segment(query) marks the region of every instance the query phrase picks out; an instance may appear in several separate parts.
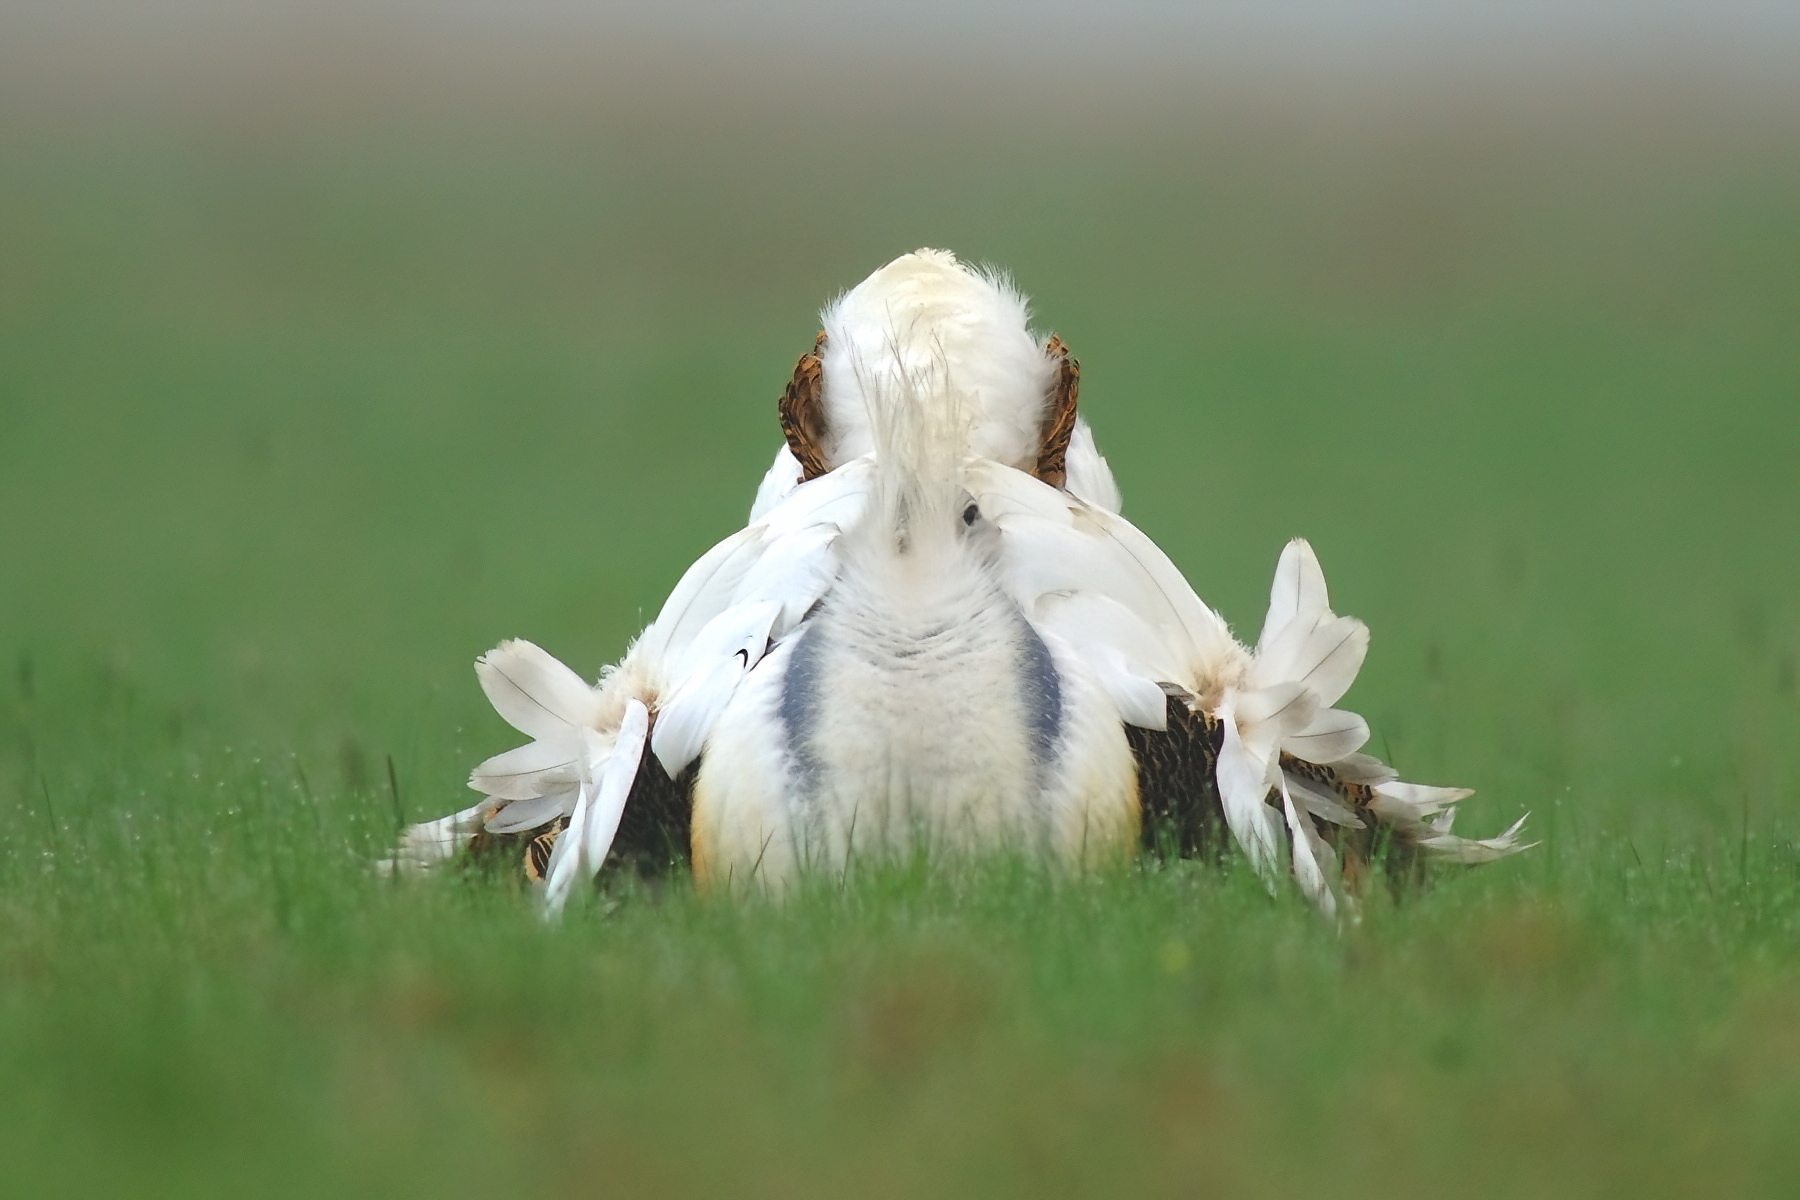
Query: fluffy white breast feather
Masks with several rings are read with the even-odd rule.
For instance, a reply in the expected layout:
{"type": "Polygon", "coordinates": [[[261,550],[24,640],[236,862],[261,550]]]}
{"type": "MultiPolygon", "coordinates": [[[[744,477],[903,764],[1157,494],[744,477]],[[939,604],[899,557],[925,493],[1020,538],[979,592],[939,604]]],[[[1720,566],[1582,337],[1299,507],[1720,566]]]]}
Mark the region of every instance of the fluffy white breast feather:
{"type": "Polygon", "coordinates": [[[1345,870],[1384,828],[1413,853],[1471,864],[1516,852],[1519,824],[1486,841],[1451,835],[1450,816],[1467,791],[1408,784],[1362,750],[1368,725],[1336,704],[1353,682],[1368,646],[1365,626],[1330,610],[1323,574],[1309,545],[1296,539],[1283,550],[1257,645],[1242,646],[1150,539],[1119,515],[1119,491],[1086,423],[1075,415],[1074,364],[1028,330],[1026,302],[1001,275],[967,267],[946,251],[920,250],[889,263],[827,308],[813,375],[799,369],[781,413],[788,438],[758,490],[747,527],[712,548],[683,575],[655,620],[593,688],[530,642],[507,641],[476,664],[482,685],[501,716],[535,741],[481,763],[470,778],[483,803],[406,831],[391,865],[430,866],[468,846],[525,837],[550,913],[617,856],[623,828],[641,829],[659,802],[701,882],[779,882],[804,869],[841,870],[863,854],[1012,848],[1076,865],[1153,846],[1151,821],[1178,820],[1182,847],[1218,822],[1272,886],[1286,875],[1327,915],[1355,905],[1345,870]]]}

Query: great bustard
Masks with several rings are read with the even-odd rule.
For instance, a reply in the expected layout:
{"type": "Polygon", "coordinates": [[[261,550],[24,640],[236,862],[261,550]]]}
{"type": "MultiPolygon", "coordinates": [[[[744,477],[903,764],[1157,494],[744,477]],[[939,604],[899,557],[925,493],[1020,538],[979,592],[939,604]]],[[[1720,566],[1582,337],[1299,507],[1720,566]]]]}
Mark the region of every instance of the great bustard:
{"type": "Polygon", "coordinates": [[[1076,868],[1148,850],[1192,854],[1225,828],[1271,887],[1285,873],[1328,915],[1341,912],[1379,826],[1426,856],[1475,864],[1518,850],[1517,825],[1486,841],[1451,835],[1453,807],[1468,791],[1410,784],[1361,749],[1369,734],[1363,718],[1337,707],[1366,654],[1367,628],[1330,611],[1322,572],[1304,540],[1283,549],[1260,638],[1244,647],[1147,536],[1120,516],[1117,486],[1076,406],[1078,367],[1058,338],[1041,341],[1028,330],[1026,302],[1004,279],[927,248],[892,261],[827,308],[815,347],[801,358],[778,407],[786,441],[757,493],[748,524],[696,561],[623,659],[592,686],[530,641],[506,641],[476,662],[479,681],[501,716],[534,741],[478,765],[469,782],[485,799],[460,813],[407,829],[393,863],[426,867],[470,847],[513,847],[552,913],[611,860],[655,870],[688,867],[702,886],[779,886],[801,873],[899,853],[1025,852],[1076,868]]]}

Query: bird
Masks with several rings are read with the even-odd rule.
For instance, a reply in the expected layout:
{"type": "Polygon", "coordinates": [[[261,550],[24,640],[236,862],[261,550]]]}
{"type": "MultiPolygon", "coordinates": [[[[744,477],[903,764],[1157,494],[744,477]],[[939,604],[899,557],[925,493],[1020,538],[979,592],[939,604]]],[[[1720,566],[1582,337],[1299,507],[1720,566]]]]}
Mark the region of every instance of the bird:
{"type": "Polygon", "coordinates": [[[918,854],[942,862],[1021,854],[1076,873],[1145,855],[1217,859],[1234,845],[1270,890],[1294,889],[1331,920],[1353,919],[1378,844],[1413,862],[1487,863],[1523,850],[1522,818],[1493,838],[1461,838],[1450,827],[1467,789],[1413,784],[1364,749],[1371,731],[1362,717],[1338,705],[1365,660],[1368,628],[1333,611],[1313,548],[1298,538],[1281,549],[1259,638],[1241,643],[1156,544],[1121,514],[1120,489],[1077,405],[1080,366],[1060,337],[1031,332],[1027,300],[1001,271],[964,263],[948,250],[921,249],[891,261],[830,303],[776,405],[783,441],[755,496],[746,525],[707,551],[682,575],[656,617],[593,685],[529,640],[506,640],[475,662],[478,681],[501,718],[532,741],[476,765],[468,783],[483,799],[452,815],[407,827],[386,866],[424,870],[466,855],[513,854],[551,916],[607,872],[689,873],[700,890],[782,892],[809,875],[918,854]]]}

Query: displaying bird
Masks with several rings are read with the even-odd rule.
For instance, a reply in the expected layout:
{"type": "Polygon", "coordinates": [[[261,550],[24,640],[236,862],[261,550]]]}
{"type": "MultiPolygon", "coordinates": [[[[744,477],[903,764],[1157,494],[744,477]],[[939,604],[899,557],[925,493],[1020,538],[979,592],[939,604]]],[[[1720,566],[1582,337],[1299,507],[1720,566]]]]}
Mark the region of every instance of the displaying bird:
{"type": "Polygon", "coordinates": [[[1243,646],[1155,544],[1121,516],[1115,481],[1077,407],[1078,365],[1059,339],[1029,332],[1026,301],[1003,277],[926,248],[890,262],[826,308],[814,349],[802,356],[778,406],[785,442],[757,492],[748,523],[690,566],[656,618],[593,686],[530,641],[508,640],[476,661],[480,683],[501,717],[533,741],[479,764],[469,780],[481,803],[405,831],[390,865],[428,867],[466,850],[516,852],[551,914],[611,863],[653,872],[688,868],[701,888],[780,888],[806,871],[842,872],[852,862],[924,852],[936,858],[1019,851],[1077,870],[1141,853],[1217,854],[1232,840],[1273,889],[1287,877],[1328,916],[1348,913],[1380,831],[1403,853],[1472,864],[1518,851],[1520,822],[1489,840],[1452,835],[1453,808],[1469,791],[1407,783],[1362,749],[1370,733],[1361,716],[1337,707],[1365,658],[1367,628],[1330,610],[1323,574],[1308,543],[1295,539],[1281,553],[1260,638],[1243,646]]]}

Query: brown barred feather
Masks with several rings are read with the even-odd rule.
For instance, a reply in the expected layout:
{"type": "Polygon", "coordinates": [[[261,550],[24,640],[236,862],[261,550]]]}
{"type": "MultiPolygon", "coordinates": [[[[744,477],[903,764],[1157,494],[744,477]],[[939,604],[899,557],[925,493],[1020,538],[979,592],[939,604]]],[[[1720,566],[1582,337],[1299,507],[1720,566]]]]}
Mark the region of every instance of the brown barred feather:
{"type": "Polygon", "coordinates": [[[557,839],[568,827],[570,818],[564,817],[532,833],[526,842],[523,863],[525,878],[534,883],[543,881],[547,874],[549,861],[557,839]]]}
{"type": "Polygon", "coordinates": [[[1060,338],[1053,334],[1047,341],[1045,349],[1047,355],[1057,360],[1058,373],[1051,392],[1034,475],[1045,482],[1060,488],[1066,482],[1066,453],[1075,427],[1080,367],[1060,338]]]}
{"type": "Polygon", "coordinates": [[[813,349],[800,357],[778,406],[780,424],[790,450],[802,469],[802,481],[809,481],[828,472],[824,448],[829,433],[822,401],[822,380],[821,357],[827,335],[822,331],[817,334],[813,349]]]}
{"type": "Polygon", "coordinates": [[[1354,897],[1361,894],[1375,849],[1374,842],[1376,821],[1367,811],[1374,795],[1369,785],[1342,780],[1329,766],[1312,763],[1282,751],[1279,761],[1283,772],[1302,777],[1341,800],[1364,820],[1363,828],[1348,828],[1329,822],[1313,821],[1321,837],[1339,853],[1341,860],[1341,877],[1346,891],[1354,897]]]}
{"type": "Polygon", "coordinates": [[[1359,814],[1364,813],[1373,801],[1373,789],[1366,784],[1342,780],[1329,766],[1312,763],[1282,751],[1280,755],[1280,766],[1285,772],[1302,776],[1338,797],[1359,814]]]}
{"type": "Polygon", "coordinates": [[[1340,854],[1344,889],[1354,897],[1362,894],[1369,881],[1372,865],[1379,856],[1389,886],[1397,896],[1406,886],[1423,880],[1423,859],[1415,845],[1400,837],[1381,837],[1384,824],[1369,811],[1374,795],[1372,786],[1342,779],[1329,765],[1315,764],[1283,752],[1280,757],[1281,770],[1304,777],[1340,799],[1363,819],[1362,828],[1349,828],[1329,822],[1315,822],[1322,838],[1340,854]]]}

